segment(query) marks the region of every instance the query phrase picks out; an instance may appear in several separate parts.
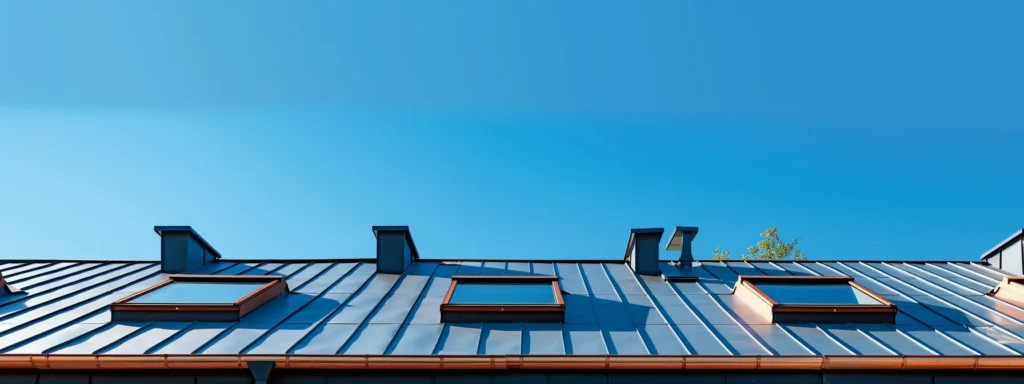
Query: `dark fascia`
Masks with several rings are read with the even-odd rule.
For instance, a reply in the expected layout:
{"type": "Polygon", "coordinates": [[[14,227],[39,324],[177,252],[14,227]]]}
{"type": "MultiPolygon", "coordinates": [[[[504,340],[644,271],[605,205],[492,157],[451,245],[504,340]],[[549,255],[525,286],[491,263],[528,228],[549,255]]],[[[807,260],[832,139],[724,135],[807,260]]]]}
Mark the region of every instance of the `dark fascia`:
{"type": "Polygon", "coordinates": [[[373,226],[372,228],[375,238],[377,237],[379,232],[403,232],[408,243],[410,248],[411,254],[413,259],[419,259],[418,252],[412,237],[408,226],[373,226]]]}
{"type": "Polygon", "coordinates": [[[660,238],[664,232],[664,228],[635,228],[631,230],[625,253],[623,260],[629,260],[632,251],[635,245],[635,238],[637,234],[657,234],[660,238]]]}
{"type": "Polygon", "coordinates": [[[221,254],[213,247],[197,232],[190,226],[155,226],[154,230],[157,234],[162,236],[162,232],[188,232],[192,236],[193,236],[208,250],[213,253],[216,259],[221,259],[221,254]]]}
{"type": "Polygon", "coordinates": [[[1018,240],[1024,235],[1024,229],[1022,229],[1017,231],[1013,234],[986,252],[981,255],[981,260],[986,260],[1006,247],[1009,243],[1013,241],[1018,240]]]}

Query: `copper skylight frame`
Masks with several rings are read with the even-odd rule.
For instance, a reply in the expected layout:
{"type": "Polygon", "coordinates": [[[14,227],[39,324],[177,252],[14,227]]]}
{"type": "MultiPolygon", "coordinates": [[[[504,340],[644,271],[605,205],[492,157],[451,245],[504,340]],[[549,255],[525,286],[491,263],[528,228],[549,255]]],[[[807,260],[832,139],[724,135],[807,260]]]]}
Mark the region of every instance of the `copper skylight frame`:
{"type": "Polygon", "coordinates": [[[132,313],[136,315],[140,313],[184,313],[188,312],[211,313],[220,313],[233,318],[240,318],[269,301],[289,291],[284,276],[217,275],[203,275],[175,274],[168,276],[167,280],[118,300],[110,305],[114,320],[118,320],[120,314],[132,313]],[[261,286],[232,303],[132,303],[131,301],[169,285],[176,283],[194,283],[192,282],[213,283],[265,283],[261,286]]]}
{"type": "Polygon", "coordinates": [[[740,276],[733,291],[745,302],[758,309],[761,316],[774,322],[881,322],[894,323],[897,310],[896,305],[877,293],[854,281],[853,277],[843,276],[740,276]],[[761,283],[768,284],[785,284],[814,286],[819,285],[848,285],[876,300],[880,304],[783,304],[776,301],[756,286],[761,283]]]}
{"type": "Polygon", "coordinates": [[[991,291],[990,295],[1002,301],[1024,308],[1024,276],[1008,276],[1003,278],[1002,282],[991,291]]]}
{"type": "Polygon", "coordinates": [[[491,314],[495,315],[502,314],[511,316],[529,314],[552,314],[564,320],[565,305],[557,276],[467,276],[461,275],[452,277],[452,281],[440,307],[442,318],[446,317],[446,314],[461,313],[491,314]],[[512,283],[535,284],[542,282],[550,282],[555,303],[551,304],[454,304],[450,302],[459,282],[476,283],[484,282],[501,283],[512,283]]]}

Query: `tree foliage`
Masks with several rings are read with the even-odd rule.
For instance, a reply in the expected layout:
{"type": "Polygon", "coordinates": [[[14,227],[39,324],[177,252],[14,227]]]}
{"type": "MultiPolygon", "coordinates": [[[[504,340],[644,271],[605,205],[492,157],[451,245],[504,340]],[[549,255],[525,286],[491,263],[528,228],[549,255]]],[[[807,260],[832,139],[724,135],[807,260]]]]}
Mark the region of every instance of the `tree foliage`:
{"type": "MultiPolygon", "coordinates": [[[[807,256],[802,252],[798,246],[798,239],[794,239],[788,243],[780,239],[777,227],[769,227],[760,234],[761,238],[755,245],[748,247],[747,253],[741,256],[743,260],[784,260],[788,259],[799,260],[806,260],[807,256]]],[[[730,256],[730,251],[724,251],[720,248],[716,248],[712,255],[714,260],[728,260],[730,256]]]]}

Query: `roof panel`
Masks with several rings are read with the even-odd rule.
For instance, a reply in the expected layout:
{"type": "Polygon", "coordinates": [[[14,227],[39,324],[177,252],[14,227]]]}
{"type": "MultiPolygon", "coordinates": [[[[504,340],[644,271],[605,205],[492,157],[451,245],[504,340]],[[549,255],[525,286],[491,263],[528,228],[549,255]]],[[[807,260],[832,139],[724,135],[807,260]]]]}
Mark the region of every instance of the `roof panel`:
{"type": "Polygon", "coordinates": [[[165,343],[146,353],[161,354],[189,354],[193,353],[201,347],[221,334],[233,324],[229,323],[217,323],[197,322],[190,327],[179,332],[165,341],[165,343]]]}
{"type": "Polygon", "coordinates": [[[27,352],[135,354],[140,353],[281,353],[414,354],[594,354],[828,354],[1024,354],[1024,310],[985,295],[1006,273],[975,263],[801,262],[696,262],[694,268],[682,272],[675,264],[662,263],[662,269],[700,277],[700,283],[666,282],[662,276],[637,276],[624,263],[572,262],[416,262],[402,275],[377,274],[373,262],[215,262],[199,272],[222,274],[285,274],[294,293],[274,300],[235,323],[110,323],[109,303],[166,279],[157,263],[39,261],[0,264],[6,278],[21,288],[29,287],[27,295],[0,304],[0,346],[6,353],[27,352]],[[754,315],[748,305],[730,294],[739,274],[849,276],[898,305],[897,325],[774,325],[754,315]],[[441,324],[439,306],[455,274],[552,275],[557,271],[565,294],[566,323],[441,324]]]}
{"type": "Polygon", "coordinates": [[[439,323],[435,324],[407,324],[401,329],[395,337],[394,348],[388,353],[398,355],[428,355],[432,354],[440,338],[443,328],[442,324],[439,323]]]}
{"type": "Polygon", "coordinates": [[[396,334],[400,324],[365,324],[361,328],[356,331],[349,340],[348,344],[343,349],[341,353],[351,355],[379,355],[384,353],[396,334]]]}
{"type": "Polygon", "coordinates": [[[476,354],[479,346],[482,329],[482,324],[445,324],[444,329],[440,338],[437,349],[437,354],[446,355],[471,355],[476,354]]]}
{"type": "Polygon", "coordinates": [[[298,354],[336,354],[352,336],[358,327],[358,324],[322,324],[314,329],[294,346],[291,353],[298,354]]]}
{"type": "Polygon", "coordinates": [[[522,332],[523,340],[522,350],[524,354],[545,355],[561,355],[565,354],[565,346],[561,324],[531,323],[524,323],[522,332]]]}
{"type": "Polygon", "coordinates": [[[644,324],[639,326],[639,332],[650,349],[650,354],[671,355],[684,355],[690,353],[683,344],[678,335],[673,327],[667,324],[644,324]]]}
{"type": "Polygon", "coordinates": [[[291,347],[308,334],[316,327],[316,324],[310,323],[286,323],[279,326],[265,334],[247,347],[243,352],[247,354],[286,354],[291,347]]]}
{"type": "Polygon", "coordinates": [[[495,323],[485,325],[482,334],[481,353],[486,354],[504,355],[506,354],[517,355],[522,353],[522,323],[495,323]]]}

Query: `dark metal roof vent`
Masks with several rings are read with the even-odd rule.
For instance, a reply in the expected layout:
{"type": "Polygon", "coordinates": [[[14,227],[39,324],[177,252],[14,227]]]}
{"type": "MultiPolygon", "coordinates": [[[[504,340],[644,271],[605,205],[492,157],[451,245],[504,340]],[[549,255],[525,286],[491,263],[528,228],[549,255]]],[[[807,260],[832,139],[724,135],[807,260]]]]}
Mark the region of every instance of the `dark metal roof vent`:
{"type": "Polygon", "coordinates": [[[221,257],[221,255],[195,231],[189,226],[155,226],[154,230],[161,238],[161,271],[167,273],[181,273],[196,270],[221,257]]]}
{"type": "Polygon", "coordinates": [[[660,255],[659,248],[660,242],[664,232],[664,228],[640,228],[631,230],[624,258],[626,262],[635,273],[645,275],[660,275],[659,260],[660,255]]]}
{"type": "Polygon", "coordinates": [[[372,229],[377,241],[377,271],[380,273],[397,274],[401,274],[410,266],[413,261],[419,257],[408,226],[373,226],[372,229]]]}
{"type": "Polygon", "coordinates": [[[666,248],[667,251],[679,251],[680,253],[679,259],[684,269],[691,267],[694,259],[692,251],[692,243],[698,232],[698,227],[677,226],[666,248]]]}

